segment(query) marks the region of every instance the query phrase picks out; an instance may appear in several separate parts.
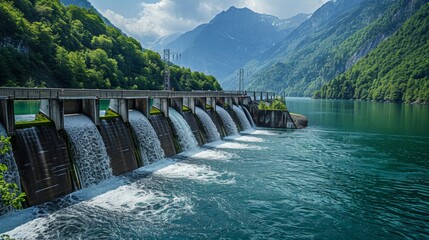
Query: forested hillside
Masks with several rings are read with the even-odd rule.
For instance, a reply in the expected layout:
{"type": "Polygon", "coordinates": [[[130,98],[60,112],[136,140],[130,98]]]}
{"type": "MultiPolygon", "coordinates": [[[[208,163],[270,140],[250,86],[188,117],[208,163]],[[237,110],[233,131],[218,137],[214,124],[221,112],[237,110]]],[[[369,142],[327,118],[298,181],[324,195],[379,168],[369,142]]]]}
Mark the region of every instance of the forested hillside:
{"type": "Polygon", "coordinates": [[[426,4],[401,27],[399,31],[386,41],[380,44],[377,48],[346,72],[328,83],[315,93],[314,97],[321,98],[333,98],[358,99],[399,101],[414,102],[429,102],[429,3],[426,4]]]}
{"type": "MultiPolygon", "coordinates": [[[[57,0],[1,0],[0,5],[0,86],[28,86],[86,88],[156,89],[162,89],[164,64],[161,60],[160,55],[152,51],[144,50],[137,41],[124,35],[117,29],[106,25],[94,11],[74,6],[64,6],[57,0]]],[[[209,76],[176,66],[172,66],[172,85],[177,90],[203,89],[210,90],[220,89],[220,85],[214,77],[209,76]]]]}
{"type": "Polygon", "coordinates": [[[90,10],[94,11],[98,16],[100,16],[103,21],[109,26],[114,26],[111,22],[96,10],[91,3],[87,0],[60,0],[60,2],[67,6],[72,5],[73,5],[84,8],[90,10]]]}
{"type": "MultiPolygon", "coordinates": [[[[247,78],[247,89],[258,90],[262,89],[283,92],[291,96],[310,96],[323,85],[351,67],[361,58],[365,56],[379,44],[387,39],[399,29],[405,21],[423,5],[429,0],[357,0],[353,1],[345,0],[339,0],[328,2],[314,13],[311,18],[306,21],[279,44],[260,57],[246,64],[245,69],[254,73],[247,78]]],[[[224,87],[229,89],[231,77],[221,81],[224,87]]]]}

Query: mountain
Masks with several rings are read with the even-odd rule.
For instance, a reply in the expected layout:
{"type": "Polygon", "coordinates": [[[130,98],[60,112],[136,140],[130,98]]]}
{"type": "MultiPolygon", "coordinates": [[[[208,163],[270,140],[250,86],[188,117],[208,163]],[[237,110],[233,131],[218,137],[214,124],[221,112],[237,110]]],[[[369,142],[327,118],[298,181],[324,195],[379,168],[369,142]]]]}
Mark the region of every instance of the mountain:
{"type": "MultiPolygon", "coordinates": [[[[106,25],[96,12],[73,5],[66,7],[57,0],[14,0],[14,1],[0,1],[0,86],[51,87],[81,88],[144,89],[163,89],[163,71],[166,65],[161,59],[159,54],[152,51],[143,49],[138,41],[123,34],[118,29],[106,25]]],[[[171,65],[172,86],[177,90],[221,90],[220,85],[214,77],[205,75],[179,66],[171,65]]]]}
{"type": "Polygon", "coordinates": [[[197,27],[191,31],[185,33],[181,35],[167,45],[167,48],[169,48],[176,52],[183,52],[190,48],[194,43],[195,40],[207,26],[209,24],[202,24],[197,27]]]}
{"type": "Polygon", "coordinates": [[[303,21],[307,19],[309,15],[301,14],[291,19],[281,20],[273,16],[256,13],[247,8],[239,9],[232,6],[229,10],[222,12],[213,18],[209,23],[200,25],[193,30],[185,33],[166,46],[173,52],[180,53],[181,57],[175,63],[211,74],[218,78],[222,78],[232,73],[238,68],[251,59],[256,57],[263,53],[282,39],[303,21]]]}
{"type": "Polygon", "coordinates": [[[359,61],[348,70],[323,86],[320,91],[315,92],[314,98],[323,98],[362,99],[368,100],[406,102],[424,102],[429,103],[429,3],[427,3],[416,13],[409,19],[403,25],[397,32],[388,39],[380,44],[364,58],[359,61]]]}
{"type": "MultiPolygon", "coordinates": [[[[244,68],[253,74],[246,79],[247,89],[256,90],[271,90],[285,93],[290,96],[309,96],[327,82],[348,69],[361,58],[365,56],[380,43],[387,39],[398,30],[401,25],[428,0],[357,0],[353,1],[345,0],[328,1],[312,15],[308,20],[303,23],[278,44],[259,57],[248,62],[244,68]]],[[[231,75],[221,81],[224,88],[231,89],[236,88],[235,77],[231,75]]]]}
{"type": "Polygon", "coordinates": [[[147,48],[157,52],[162,53],[163,49],[165,49],[167,46],[168,45],[175,40],[182,34],[179,33],[174,33],[160,38],[152,42],[150,42],[147,44],[147,48]]]}

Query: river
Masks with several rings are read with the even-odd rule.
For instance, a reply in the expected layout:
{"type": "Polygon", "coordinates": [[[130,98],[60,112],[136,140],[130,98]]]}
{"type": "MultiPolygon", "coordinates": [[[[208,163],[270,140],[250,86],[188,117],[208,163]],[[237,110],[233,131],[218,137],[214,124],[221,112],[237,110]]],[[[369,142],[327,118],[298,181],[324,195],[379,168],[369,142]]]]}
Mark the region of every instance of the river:
{"type": "Polygon", "coordinates": [[[429,106],[355,101],[314,100],[299,98],[288,98],[288,108],[293,112],[301,113],[309,117],[309,128],[298,130],[278,131],[259,129],[245,133],[241,136],[192,150],[173,158],[165,159],[121,177],[116,177],[70,195],[60,200],[0,218],[0,231],[19,239],[188,239],[429,239],[429,106]]]}

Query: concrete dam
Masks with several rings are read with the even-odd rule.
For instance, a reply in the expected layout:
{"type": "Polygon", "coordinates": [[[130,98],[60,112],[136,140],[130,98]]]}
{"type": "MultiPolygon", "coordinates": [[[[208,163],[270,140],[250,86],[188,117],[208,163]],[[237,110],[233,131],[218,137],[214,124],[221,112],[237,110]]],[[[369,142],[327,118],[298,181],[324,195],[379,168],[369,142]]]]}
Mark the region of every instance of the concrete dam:
{"type": "MultiPolygon", "coordinates": [[[[239,136],[240,132],[250,130],[255,127],[282,128],[297,128],[288,111],[258,110],[259,101],[270,102],[276,98],[275,94],[270,92],[246,92],[200,91],[185,92],[165,91],[92,90],[74,89],[40,89],[18,88],[0,88],[0,135],[11,137],[12,151],[0,156],[0,162],[8,167],[4,180],[16,183],[26,195],[26,206],[32,206],[48,202],[83,188],[91,186],[109,178],[127,173],[160,160],[208,143],[219,141],[228,136],[239,136]],[[40,101],[40,109],[37,116],[44,121],[32,121],[26,124],[15,124],[15,101],[40,101]],[[101,100],[109,102],[108,111],[100,111],[101,100]]],[[[0,215],[8,211],[1,207],[0,215]]]]}

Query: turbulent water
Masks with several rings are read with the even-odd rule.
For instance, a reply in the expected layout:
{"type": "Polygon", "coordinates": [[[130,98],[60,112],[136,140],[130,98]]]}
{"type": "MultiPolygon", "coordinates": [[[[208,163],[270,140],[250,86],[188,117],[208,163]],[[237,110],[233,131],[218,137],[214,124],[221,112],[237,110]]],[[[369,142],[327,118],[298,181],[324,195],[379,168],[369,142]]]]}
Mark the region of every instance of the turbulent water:
{"type": "Polygon", "coordinates": [[[193,149],[197,147],[198,143],[194,136],[190,127],[182,115],[172,108],[169,108],[169,115],[178,136],[181,147],[183,151],[185,151],[193,149]]]}
{"type": "Polygon", "coordinates": [[[224,127],[226,131],[228,136],[231,136],[238,135],[238,132],[237,127],[229,113],[224,109],[220,106],[217,105],[216,107],[216,111],[219,115],[222,121],[224,127]]]}
{"type": "Polygon", "coordinates": [[[248,130],[252,128],[252,127],[244,112],[241,107],[234,105],[233,106],[233,111],[235,112],[239,119],[241,125],[243,129],[244,130],[248,130]]]}
{"type": "Polygon", "coordinates": [[[195,107],[195,112],[199,119],[201,121],[206,133],[207,133],[208,137],[208,142],[212,142],[221,140],[220,135],[216,126],[213,122],[209,115],[203,110],[201,108],[195,107]]]}
{"type": "Polygon", "coordinates": [[[300,130],[277,131],[257,129],[250,135],[244,135],[233,140],[215,142],[201,149],[188,152],[177,158],[162,160],[125,176],[116,178],[73,194],[61,201],[25,210],[17,214],[0,219],[0,231],[18,239],[99,239],[103,238],[120,239],[429,239],[429,233],[429,131],[429,109],[425,106],[344,101],[321,101],[301,99],[288,99],[288,108],[306,115],[310,118],[310,127],[300,130]]]}
{"type": "Polygon", "coordinates": [[[76,165],[82,187],[87,187],[109,178],[113,176],[109,158],[102,138],[95,124],[87,117],[83,115],[71,115],[64,118],[64,127],[70,141],[72,158],[76,165]]]}
{"type": "Polygon", "coordinates": [[[142,158],[145,166],[150,163],[155,162],[163,158],[164,158],[164,153],[157,135],[153,127],[145,116],[141,113],[137,111],[129,111],[129,121],[134,133],[137,138],[139,144],[140,152],[142,158]]]}

